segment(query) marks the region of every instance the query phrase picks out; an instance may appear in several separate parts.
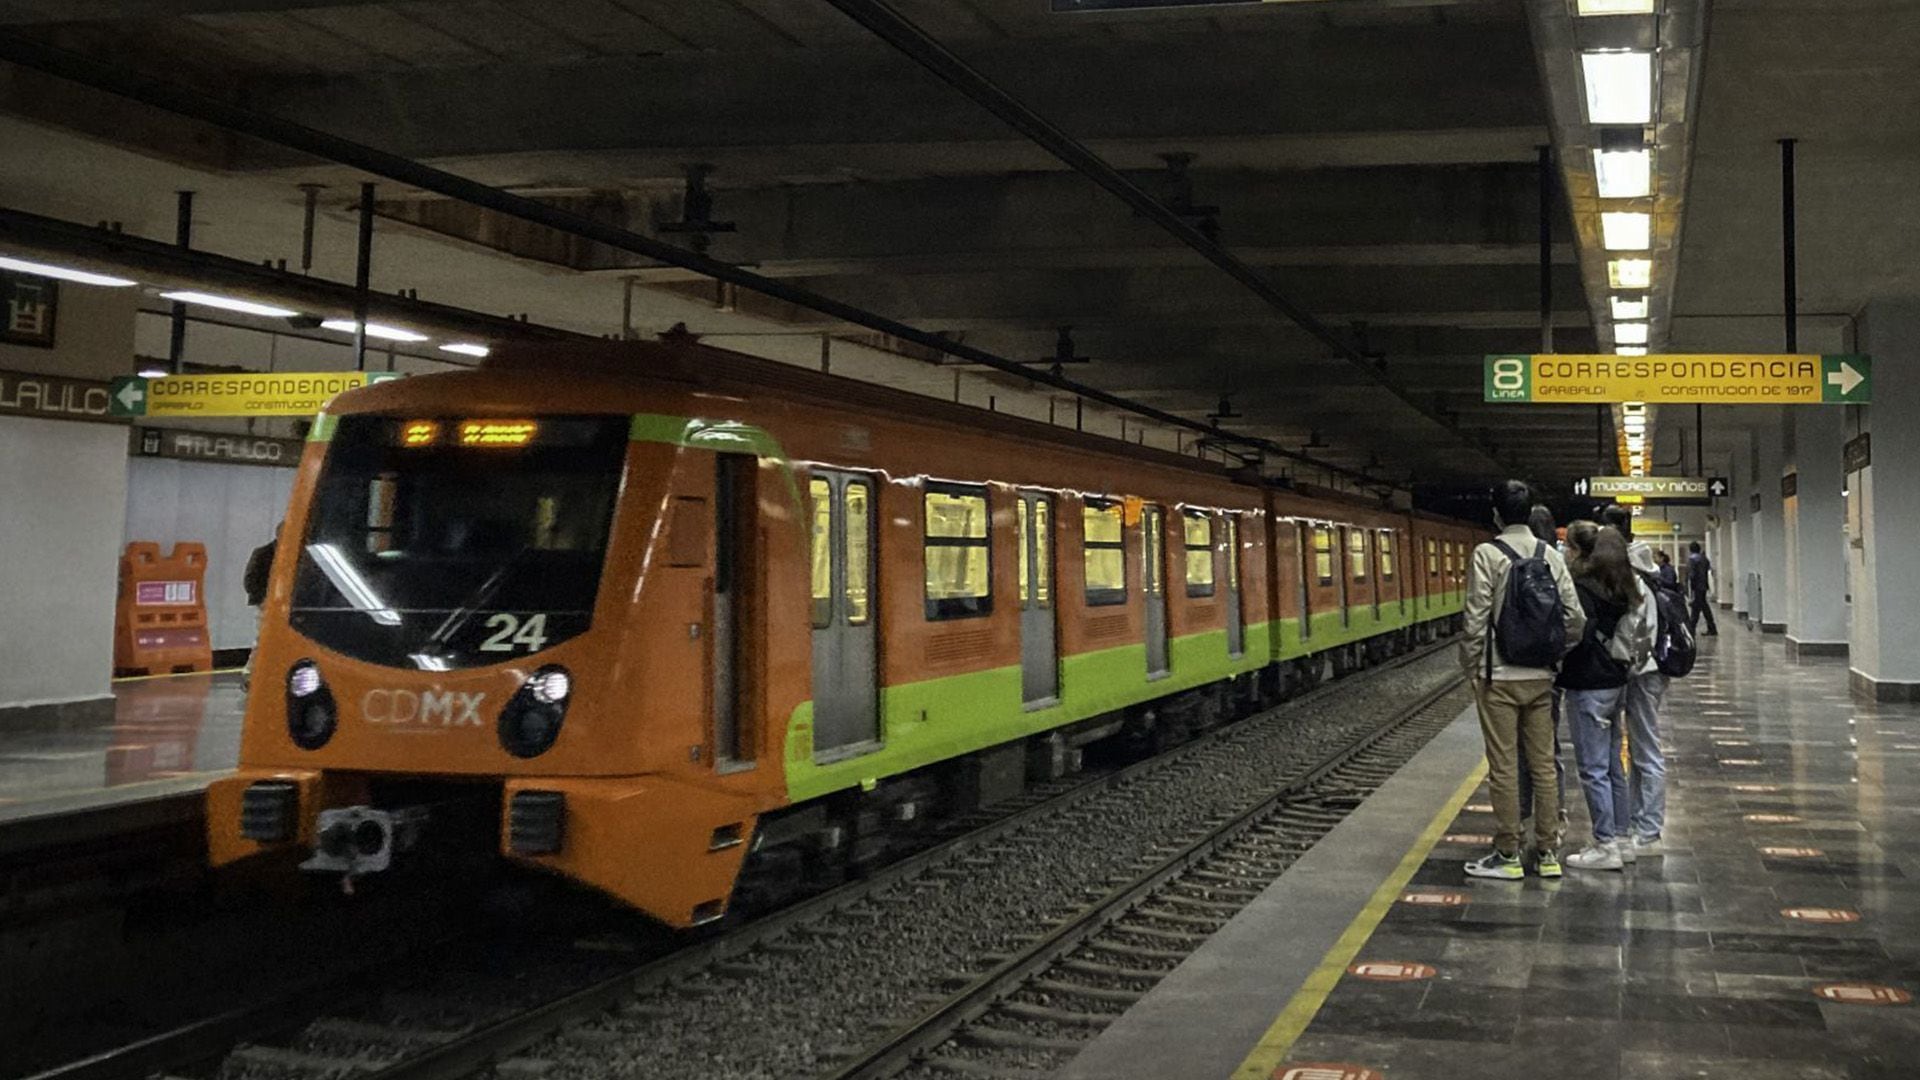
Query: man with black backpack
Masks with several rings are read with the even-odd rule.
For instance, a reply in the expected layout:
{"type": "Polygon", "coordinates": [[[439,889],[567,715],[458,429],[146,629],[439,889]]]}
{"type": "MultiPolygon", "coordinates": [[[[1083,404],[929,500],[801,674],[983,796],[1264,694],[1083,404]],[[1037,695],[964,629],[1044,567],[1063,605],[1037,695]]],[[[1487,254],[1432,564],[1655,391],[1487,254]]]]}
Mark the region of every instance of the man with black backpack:
{"type": "Polygon", "coordinates": [[[1509,880],[1522,879],[1518,775],[1523,762],[1533,781],[1535,845],[1539,855],[1537,871],[1542,877],[1558,877],[1562,871],[1557,857],[1561,829],[1553,749],[1552,684],[1558,661],[1579,640],[1586,619],[1561,553],[1537,538],[1527,526],[1534,496],[1526,483],[1510,479],[1492,489],[1494,525],[1502,531],[1494,541],[1477,545],[1469,567],[1460,658],[1474,690],[1486,748],[1490,795],[1497,823],[1493,851],[1465,866],[1470,876],[1509,880]]]}
{"type": "Polygon", "coordinates": [[[1630,840],[1619,845],[1624,862],[1662,854],[1666,793],[1666,767],[1661,743],[1660,716],[1670,678],[1686,676],[1692,668],[1696,657],[1696,642],[1690,629],[1686,602],[1678,588],[1663,584],[1650,545],[1633,539],[1631,512],[1617,504],[1603,510],[1603,520],[1628,540],[1629,561],[1648,589],[1650,606],[1658,613],[1652,654],[1638,668],[1626,689],[1624,701],[1631,766],[1632,815],[1630,840]]]}

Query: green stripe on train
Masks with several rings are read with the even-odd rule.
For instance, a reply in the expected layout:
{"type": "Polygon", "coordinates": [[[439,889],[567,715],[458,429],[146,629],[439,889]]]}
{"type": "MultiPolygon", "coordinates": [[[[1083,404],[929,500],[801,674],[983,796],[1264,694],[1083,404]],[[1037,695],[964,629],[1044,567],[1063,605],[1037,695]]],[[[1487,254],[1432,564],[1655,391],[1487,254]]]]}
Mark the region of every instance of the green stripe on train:
{"type": "Polygon", "coordinates": [[[1062,657],[1059,704],[1029,711],[1023,706],[1020,665],[881,688],[882,741],[872,752],[824,763],[813,760],[812,702],[801,703],[789,719],[785,766],[789,800],[798,802],[864,784],[1263,667],[1276,659],[1289,659],[1449,614],[1448,603],[1437,599],[1433,611],[1415,619],[1415,601],[1409,600],[1403,617],[1396,602],[1383,606],[1377,623],[1370,606],[1343,626],[1338,611],[1313,616],[1313,632],[1303,646],[1297,619],[1246,626],[1243,657],[1227,657],[1225,629],[1175,638],[1169,641],[1169,674],[1148,681],[1143,642],[1062,657]]]}

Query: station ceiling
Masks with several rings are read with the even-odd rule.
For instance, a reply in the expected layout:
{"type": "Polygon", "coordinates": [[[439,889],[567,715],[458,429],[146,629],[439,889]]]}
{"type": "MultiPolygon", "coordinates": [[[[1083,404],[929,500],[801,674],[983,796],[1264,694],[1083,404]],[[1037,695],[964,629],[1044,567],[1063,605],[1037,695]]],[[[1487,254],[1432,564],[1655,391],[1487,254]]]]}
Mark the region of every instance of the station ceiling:
{"type": "MultiPolygon", "coordinates": [[[[894,7],[1008,93],[1189,217],[1340,338],[1345,357],[823,0],[407,0],[0,0],[0,30],[115,63],[609,222],[683,243],[687,166],[703,164],[712,197],[710,255],[1006,357],[1041,359],[1071,326],[1074,379],[1186,418],[1227,412],[1220,424],[1392,482],[1469,483],[1512,470],[1554,482],[1593,471],[1603,435],[1593,408],[1482,406],[1482,355],[1536,351],[1541,341],[1538,148],[1554,137],[1524,0],[1318,0],[1100,13],[1050,11],[1048,0],[896,0],[894,7]]],[[[1831,137],[1853,170],[1868,166],[1871,134],[1836,93],[1810,93],[1748,66],[1802,65],[1813,82],[1860,44],[1885,54],[1884,89],[1911,109],[1916,91],[1891,65],[1915,54],[1910,4],[1718,0],[1715,17],[1673,333],[1676,348],[1698,349],[1730,324],[1753,336],[1780,295],[1760,230],[1778,215],[1773,139],[1805,126],[1804,163],[1831,137]],[[1844,43],[1817,25],[1830,17],[1845,25],[1844,43]],[[1884,33],[1904,7],[1909,33],[1884,33]]],[[[27,170],[0,165],[0,205],[37,190],[26,209],[145,223],[164,236],[175,185],[212,175],[231,200],[198,234],[227,253],[259,259],[296,243],[300,184],[325,184],[328,218],[337,228],[361,174],[0,64],[0,112],[87,141],[79,148],[33,136],[93,182],[36,185],[27,170]]],[[[426,286],[441,303],[526,312],[536,321],[601,335],[617,330],[624,279],[638,280],[646,309],[704,331],[703,311],[816,334],[847,327],[793,305],[720,292],[698,275],[429,194],[382,184],[379,284],[426,286]]],[[[1565,199],[1549,202],[1555,344],[1561,352],[1598,352],[1565,199]]],[[[938,393],[952,373],[922,350],[864,375],[938,393]]],[[[1820,307],[1851,311],[1868,281],[1840,281],[1818,294],[1820,307]]],[[[1027,390],[1019,378],[956,368],[1011,401],[1027,390]]],[[[1883,230],[1867,230],[1875,253],[1912,256],[1883,230]]],[[[1897,199],[1889,183],[1869,185],[1873,198],[1897,199]]]]}

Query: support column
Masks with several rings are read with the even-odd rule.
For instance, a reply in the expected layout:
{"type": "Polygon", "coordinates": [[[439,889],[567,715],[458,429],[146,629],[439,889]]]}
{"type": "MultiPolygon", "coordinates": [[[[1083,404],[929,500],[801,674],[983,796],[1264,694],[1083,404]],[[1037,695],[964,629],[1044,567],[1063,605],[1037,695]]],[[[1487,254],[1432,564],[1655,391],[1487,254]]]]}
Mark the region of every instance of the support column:
{"type": "Polygon", "coordinates": [[[1795,476],[1795,496],[1784,500],[1787,552],[1787,646],[1789,657],[1848,654],[1848,606],[1846,598],[1846,554],[1842,460],[1846,409],[1830,406],[1808,406],[1788,410],[1787,432],[1792,438],[1786,469],[1795,476]]]}
{"type": "Polygon", "coordinates": [[[1760,496],[1760,511],[1755,515],[1756,552],[1755,567],[1760,577],[1761,611],[1749,614],[1765,634],[1784,634],[1787,628],[1788,586],[1782,488],[1782,436],[1779,425],[1784,425],[1784,418],[1777,418],[1778,409],[1771,409],[1776,415],[1776,428],[1763,431],[1754,438],[1754,489],[1760,496]]]}
{"type": "Polygon", "coordinates": [[[1875,358],[1874,404],[1860,410],[1862,430],[1872,434],[1871,464],[1850,478],[1859,499],[1859,549],[1849,549],[1854,567],[1850,654],[1855,694],[1879,701],[1920,701],[1920,647],[1915,644],[1914,627],[1920,624],[1920,545],[1913,540],[1920,529],[1920,426],[1911,419],[1920,413],[1920,298],[1876,300],[1866,307],[1859,324],[1859,349],[1875,358]]]}

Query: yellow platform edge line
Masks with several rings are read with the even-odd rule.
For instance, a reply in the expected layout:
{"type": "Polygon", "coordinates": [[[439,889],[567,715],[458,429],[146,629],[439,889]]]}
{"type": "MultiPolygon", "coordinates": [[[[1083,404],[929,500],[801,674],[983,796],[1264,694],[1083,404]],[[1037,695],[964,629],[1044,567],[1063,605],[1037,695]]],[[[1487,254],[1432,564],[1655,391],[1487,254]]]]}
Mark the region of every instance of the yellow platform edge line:
{"type": "Polygon", "coordinates": [[[1283,1062],[1354,959],[1474,791],[1486,776],[1487,766],[1482,759],[1443,804],[1388,878],[1383,882],[1232,1075],[1233,1080],[1268,1080],[1283,1062]]]}

